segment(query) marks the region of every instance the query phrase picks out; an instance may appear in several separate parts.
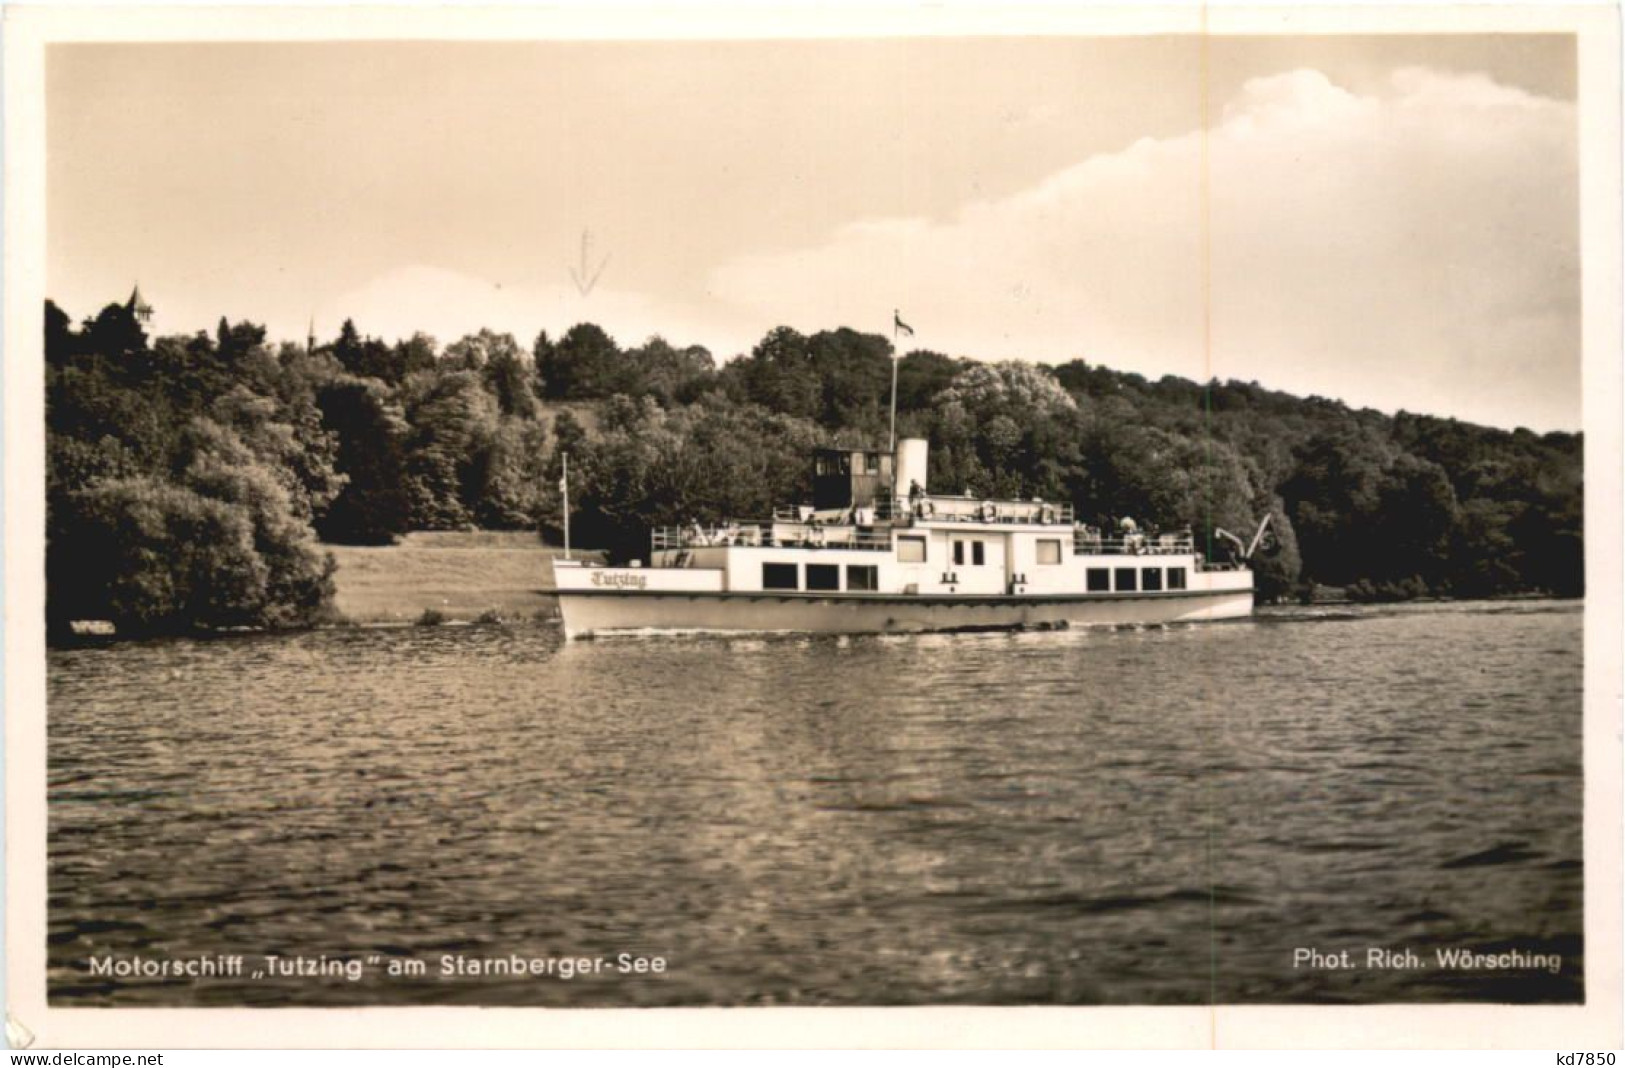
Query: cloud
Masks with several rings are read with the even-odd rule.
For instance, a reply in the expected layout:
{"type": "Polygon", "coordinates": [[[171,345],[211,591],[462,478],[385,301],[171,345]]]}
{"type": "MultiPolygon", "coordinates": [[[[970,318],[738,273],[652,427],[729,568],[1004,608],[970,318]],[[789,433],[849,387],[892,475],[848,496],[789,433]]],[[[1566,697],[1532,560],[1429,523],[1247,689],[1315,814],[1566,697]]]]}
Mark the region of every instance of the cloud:
{"type": "Polygon", "coordinates": [[[1142,373],[1243,379],[1381,408],[1436,412],[1505,426],[1576,427],[1580,424],[1577,136],[1574,105],[1497,84],[1486,77],[1414,68],[1394,72],[1381,92],[1353,93],[1310,69],[1253,79],[1220,108],[1210,133],[1136,142],[1120,151],[1088,158],[1013,196],[967,204],[949,219],[887,218],[852,222],[816,246],[737,258],[713,271],[708,287],[724,302],[718,321],[886,329],[893,305],[902,308],[923,347],[987,358],[1084,359],[1142,373]]]}

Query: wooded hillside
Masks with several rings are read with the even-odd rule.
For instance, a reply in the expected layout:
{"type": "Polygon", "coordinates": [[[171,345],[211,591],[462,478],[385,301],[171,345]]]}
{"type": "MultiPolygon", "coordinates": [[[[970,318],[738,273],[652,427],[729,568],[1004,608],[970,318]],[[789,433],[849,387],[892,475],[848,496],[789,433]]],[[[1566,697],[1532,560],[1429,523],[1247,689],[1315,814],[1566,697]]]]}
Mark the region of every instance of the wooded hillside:
{"type": "MultiPolygon", "coordinates": [[[[511,335],[482,331],[443,347],[424,335],[392,343],[365,336],[351,322],[325,343],[272,345],[259,325],[221,321],[212,333],[148,338],[135,303],[109,306],[79,324],[50,302],[46,310],[48,442],[48,615],[56,630],[77,619],[111,619],[123,634],[237,626],[306,625],[320,619],[331,599],[331,560],[318,543],[383,544],[410,530],[560,528],[560,456],[570,454],[574,538],[618,558],[645,556],[649,526],[765,515],[810,493],[810,449],[824,443],[885,445],[892,348],[887,338],[843,328],[806,335],[780,326],[746,354],[719,367],[706,349],[653,339],[627,349],[594,324],[578,324],[555,340],[543,331],[526,351],[511,335]]],[[[1306,597],[1320,583],[1366,599],[1583,592],[1581,435],[1494,429],[1404,412],[1394,416],[1235,382],[1152,381],[1078,360],[1058,366],[983,362],[914,350],[898,361],[898,434],[930,438],[933,490],[1073,501],[1080,520],[1104,523],[1123,515],[1168,527],[1249,531],[1270,512],[1278,537],[1256,565],[1264,598],[1306,597]]]]}

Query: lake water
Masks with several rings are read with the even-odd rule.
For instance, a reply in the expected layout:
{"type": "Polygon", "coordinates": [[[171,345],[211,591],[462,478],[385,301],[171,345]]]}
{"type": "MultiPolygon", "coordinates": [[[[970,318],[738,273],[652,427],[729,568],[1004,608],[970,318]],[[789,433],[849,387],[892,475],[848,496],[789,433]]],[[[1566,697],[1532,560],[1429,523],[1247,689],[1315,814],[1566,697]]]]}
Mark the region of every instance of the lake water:
{"type": "Polygon", "coordinates": [[[1581,608],[1572,603],[1289,610],[1215,627],[880,638],[633,638],[567,643],[549,626],[371,629],[54,650],[49,663],[49,989],[55,1005],[515,1004],[552,1005],[1573,1001],[1582,999],[1581,608]],[[189,979],[91,974],[90,961],[196,962],[242,955],[246,973],[189,979]],[[465,974],[516,955],[552,975],[465,974]],[[1498,962],[1440,967],[1437,950],[1502,954],[1498,962]],[[1413,951],[1403,967],[1366,967],[1369,948],[1413,951]],[[1299,950],[1355,962],[1349,970],[1294,964],[1299,950]],[[602,961],[566,980],[562,957],[602,961]],[[315,975],[272,974],[302,957],[315,975]]]}

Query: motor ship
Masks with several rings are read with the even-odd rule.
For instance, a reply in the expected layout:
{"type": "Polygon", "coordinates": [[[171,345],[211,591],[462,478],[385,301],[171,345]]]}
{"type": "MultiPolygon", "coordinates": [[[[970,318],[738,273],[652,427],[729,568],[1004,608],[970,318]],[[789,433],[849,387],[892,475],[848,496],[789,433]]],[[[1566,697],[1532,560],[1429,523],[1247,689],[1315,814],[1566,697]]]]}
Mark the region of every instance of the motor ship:
{"type": "Polygon", "coordinates": [[[1265,520],[1249,546],[1223,530],[1214,533],[1235,546],[1226,559],[1213,561],[1197,549],[1192,531],[1162,532],[1141,528],[1130,518],[1099,526],[1077,521],[1070,503],[938,494],[927,489],[928,442],[910,438],[897,441],[894,451],[823,449],[814,455],[813,502],[762,519],[651,530],[648,560],[613,567],[555,558],[554,572],[564,631],[570,637],[636,632],[781,632],[817,634],[872,634],[1033,629],[1209,622],[1247,617],[1253,610],[1253,575],[1247,562],[1263,536],[1265,520]]]}

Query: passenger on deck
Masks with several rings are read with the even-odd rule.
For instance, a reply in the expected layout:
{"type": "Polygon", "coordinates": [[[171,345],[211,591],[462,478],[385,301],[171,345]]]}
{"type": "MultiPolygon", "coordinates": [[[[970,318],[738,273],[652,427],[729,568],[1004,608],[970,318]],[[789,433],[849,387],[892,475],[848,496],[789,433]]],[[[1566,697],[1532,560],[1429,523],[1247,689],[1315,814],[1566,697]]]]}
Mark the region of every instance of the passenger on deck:
{"type": "Polygon", "coordinates": [[[1123,549],[1126,553],[1138,555],[1144,551],[1144,535],[1139,532],[1137,523],[1130,517],[1124,517],[1119,522],[1119,529],[1122,536],[1123,549]]]}
{"type": "Polygon", "coordinates": [[[917,479],[911,481],[909,492],[910,511],[917,517],[921,516],[922,509],[921,502],[924,495],[924,491],[917,479]]]}

